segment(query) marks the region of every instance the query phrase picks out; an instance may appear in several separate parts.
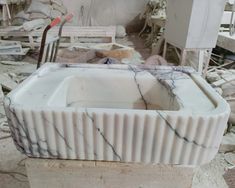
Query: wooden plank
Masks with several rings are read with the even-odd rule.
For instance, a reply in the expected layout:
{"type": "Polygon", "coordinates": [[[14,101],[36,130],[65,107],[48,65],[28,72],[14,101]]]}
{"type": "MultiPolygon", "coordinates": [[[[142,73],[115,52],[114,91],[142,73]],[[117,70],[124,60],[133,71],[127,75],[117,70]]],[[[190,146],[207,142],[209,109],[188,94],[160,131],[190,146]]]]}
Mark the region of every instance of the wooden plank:
{"type": "MultiPolygon", "coordinates": [[[[83,37],[88,36],[92,36],[96,37],[103,36],[111,36],[115,35],[116,31],[115,27],[113,26],[107,26],[99,27],[93,26],[89,27],[73,26],[64,26],[63,29],[62,36],[70,36],[68,35],[75,36],[79,36],[83,37]]],[[[8,28],[0,29],[0,36],[28,36],[29,32],[32,36],[41,36],[44,29],[34,30],[36,31],[29,31],[31,32],[26,31],[18,30],[19,27],[15,26],[9,26],[8,28]]],[[[50,33],[54,33],[57,34],[59,30],[59,27],[55,27],[50,30],[50,33]]]]}
{"type": "MultiPolygon", "coordinates": [[[[107,43],[114,43],[115,41],[116,32],[116,28],[112,26],[96,27],[88,27],[68,26],[64,26],[62,34],[62,37],[66,37],[70,39],[73,38],[78,38],[80,43],[81,42],[86,42],[88,41],[94,43],[98,42],[107,43]]],[[[22,42],[22,45],[27,46],[32,48],[39,47],[41,43],[35,42],[36,38],[41,37],[43,32],[43,29],[38,30],[29,32],[23,31],[18,30],[19,27],[15,26],[11,26],[5,29],[0,29],[0,37],[26,37],[29,39],[26,41],[22,42]]],[[[71,42],[73,44],[74,40],[68,40],[67,42],[63,41],[60,42],[60,46],[63,47],[67,47],[71,46],[71,42]]],[[[58,35],[59,27],[56,27],[49,31],[50,36],[51,35],[55,35],[54,36],[58,35]]]]}
{"type": "MultiPolygon", "coordinates": [[[[78,40],[72,41],[71,40],[66,42],[67,41],[61,41],[60,43],[60,47],[64,47],[65,48],[73,46],[80,45],[82,43],[91,43],[89,44],[98,43],[112,43],[111,40],[111,38],[79,38],[78,40]]],[[[33,48],[38,47],[40,46],[40,43],[33,42],[32,44],[34,44],[32,45],[31,44],[32,43],[26,42],[21,42],[22,45],[28,47],[32,48],[32,47],[33,46],[33,48]]]]}
{"type": "MultiPolygon", "coordinates": [[[[64,26],[62,34],[62,37],[92,37],[97,38],[102,37],[106,38],[107,37],[111,38],[113,41],[115,38],[116,33],[116,29],[114,26],[100,27],[93,27],[95,26],[90,27],[70,26],[64,26]]],[[[42,36],[43,30],[44,29],[40,29],[35,31],[28,32],[24,31],[14,30],[15,27],[17,29],[18,27],[11,26],[6,29],[0,29],[0,36],[3,37],[11,37],[9,36],[18,37],[28,37],[29,35],[33,37],[38,37],[42,36]]],[[[56,28],[52,28],[49,32],[50,34],[57,35],[59,30],[59,27],[54,27],[56,28]]]]}
{"type": "Polygon", "coordinates": [[[158,187],[165,188],[190,188],[192,185],[192,181],[194,173],[194,168],[192,167],[175,166],[165,165],[151,165],[131,164],[121,163],[103,162],[81,161],[46,160],[40,159],[27,159],[26,163],[27,173],[31,188],[78,188],[76,187],[83,188],[154,188],[158,187]]]}

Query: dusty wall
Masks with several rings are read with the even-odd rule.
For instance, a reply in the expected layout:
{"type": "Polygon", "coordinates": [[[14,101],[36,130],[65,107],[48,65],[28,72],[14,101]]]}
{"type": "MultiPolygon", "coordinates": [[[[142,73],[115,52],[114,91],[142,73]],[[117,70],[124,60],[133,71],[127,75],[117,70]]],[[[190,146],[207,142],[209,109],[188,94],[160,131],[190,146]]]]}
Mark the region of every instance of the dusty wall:
{"type": "Polygon", "coordinates": [[[138,16],[140,12],[144,10],[145,4],[149,1],[147,0],[63,0],[64,4],[68,9],[68,11],[72,12],[75,14],[75,18],[73,20],[73,25],[122,25],[126,26],[130,23],[138,16]]]}

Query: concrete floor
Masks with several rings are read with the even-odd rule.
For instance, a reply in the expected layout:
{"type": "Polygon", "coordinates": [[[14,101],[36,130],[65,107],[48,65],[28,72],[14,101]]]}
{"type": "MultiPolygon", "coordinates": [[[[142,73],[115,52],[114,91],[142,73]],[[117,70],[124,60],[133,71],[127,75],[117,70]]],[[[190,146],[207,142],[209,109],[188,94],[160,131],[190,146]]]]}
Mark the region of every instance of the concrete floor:
{"type": "MultiPolygon", "coordinates": [[[[0,103],[0,188],[24,188],[29,187],[29,185],[26,174],[26,170],[24,164],[24,159],[26,159],[26,156],[17,151],[10,136],[9,128],[6,125],[8,124],[4,121],[6,120],[3,105],[1,101],[0,103]]],[[[23,75],[27,75],[31,73],[36,69],[36,65],[26,63],[26,64],[21,63],[14,65],[8,65],[2,64],[0,61],[0,74],[4,74],[13,73],[17,76],[23,75]]]]}

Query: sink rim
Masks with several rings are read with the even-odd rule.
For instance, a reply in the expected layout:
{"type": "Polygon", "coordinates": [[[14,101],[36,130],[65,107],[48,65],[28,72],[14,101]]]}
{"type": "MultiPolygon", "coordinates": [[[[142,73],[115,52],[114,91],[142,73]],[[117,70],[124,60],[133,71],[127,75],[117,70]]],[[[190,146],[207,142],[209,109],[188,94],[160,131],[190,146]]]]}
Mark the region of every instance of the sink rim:
{"type": "MultiPolygon", "coordinates": [[[[26,106],[21,104],[17,104],[17,103],[14,99],[19,91],[26,85],[33,80],[41,77],[47,74],[48,72],[56,70],[60,68],[81,68],[85,69],[89,68],[119,70],[128,70],[130,66],[134,68],[140,68],[144,70],[169,70],[185,72],[185,74],[188,73],[190,77],[205,94],[211,101],[214,104],[215,108],[211,111],[200,113],[192,114],[196,116],[218,115],[228,113],[231,111],[229,106],[225,100],[217,93],[213,89],[193,68],[189,67],[171,67],[167,66],[139,65],[108,65],[86,64],[79,64],[57,63],[45,63],[43,66],[25,80],[15,89],[8,94],[4,99],[4,106],[10,106],[15,108],[24,109],[32,109],[32,107],[26,106]]],[[[175,111],[167,110],[153,110],[131,109],[127,109],[105,108],[88,108],[80,107],[82,108],[66,107],[55,107],[47,105],[45,106],[37,106],[32,110],[40,111],[44,110],[65,111],[72,111],[80,109],[82,111],[83,109],[100,110],[104,112],[112,111],[113,110],[117,111],[121,111],[125,110],[126,113],[134,113],[132,112],[139,113],[137,112],[153,113],[157,111],[171,114],[172,115],[180,115],[178,114],[193,115],[190,113],[180,105],[180,109],[175,111]]]]}

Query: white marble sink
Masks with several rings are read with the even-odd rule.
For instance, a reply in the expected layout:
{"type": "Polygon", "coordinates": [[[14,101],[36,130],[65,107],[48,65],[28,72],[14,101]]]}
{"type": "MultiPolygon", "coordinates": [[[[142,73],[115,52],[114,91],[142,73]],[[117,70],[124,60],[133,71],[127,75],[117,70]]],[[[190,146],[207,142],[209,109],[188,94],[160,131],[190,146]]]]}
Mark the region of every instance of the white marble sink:
{"type": "Polygon", "coordinates": [[[119,65],[92,65],[46,64],[41,68],[5,98],[5,108],[14,141],[20,151],[31,157],[67,159],[96,160],[153,163],[191,165],[200,165],[208,162],[213,159],[217,152],[229,117],[230,109],[227,103],[196,73],[192,69],[184,67],[155,67],[119,65]]]}

